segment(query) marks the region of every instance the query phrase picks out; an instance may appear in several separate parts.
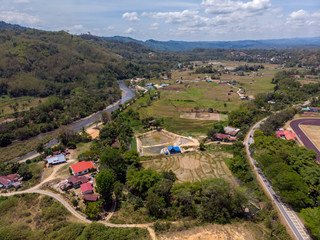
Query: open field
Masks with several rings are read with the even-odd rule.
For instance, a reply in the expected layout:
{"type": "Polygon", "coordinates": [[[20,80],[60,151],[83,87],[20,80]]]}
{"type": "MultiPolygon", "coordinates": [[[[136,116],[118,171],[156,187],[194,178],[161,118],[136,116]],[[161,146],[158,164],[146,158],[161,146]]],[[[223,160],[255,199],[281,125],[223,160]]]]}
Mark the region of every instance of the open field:
{"type": "MultiPolygon", "coordinates": [[[[165,83],[170,85],[159,90],[160,92],[160,98],[151,102],[151,106],[147,106],[146,102],[149,96],[142,97],[132,106],[138,109],[141,118],[153,117],[164,119],[164,127],[168,130],[183,135],[199,136],[205,134],[210,127],[215,123],[219,121],[228,121],[224,114],[219,116],[216,113],[226,113],[238,109],[241,104],[248,100],[241,100],[237,92],[241,86],[244,90],[246,96],[253,96],[258,93],[273,91],[274,86],[271,81],[275,74],[277,65],[266,65],[264,69],[258,71],[257,73],[253,72],[244,73],[244,77],[237,74],[224,74],[220,76],[220,80],[212,80],[208,83],[205,79],[206,76],[211,76],[214,74],[194,74],[194,70],[177,70],[172,73],[172,78],[167,80],[155,79],[150,80],[154,84],[160,84],[165,83]],[[233,86],[226,84],[220,84],[220,81],[236,81],[239,83],[233,86]],[[210,114],[204,111],[211,107],[216,114],[210,114]],[[182,80],[182,84],[175,83],[182,80]],[[198,117],[195,112],[201,113],[198,117]]],[[[243,62],[218,62],[218,67],[221,64],[226,67],[234,67],[247,64],[243,62]]],[[[203,63],[199,62],[200,66],[203,63]]]]}
{"type": "Polygon", "coordinates": [[[223,114],[215,113],[198,113],[195,112],[191,113],[182,113],[180,116],[180,118],[190,119],[203,120],[207,120],[222,121],[226,121],[227,119],[227,115],[223,114]]]}
{"type": "Polygon", "coordinates": [[[3,115],[10,114],[14,113],[16,108],[17,112],[22,111],[28,110],[31,107],[37,106],[40,102],[44,102],[45,98],[41,98],[27,97],[29,96],[24,97],[10,98],[9,96],[5,95],[0,98],[0,121],[4,120],[3,115]]]}
{"type": "Polygon", "coordinates": [[[30,152],[34,151],[39,144],[43,144],[48,142],[54,138],[57,134],[57,133],[58,132],[54,131],[52,132],[46,133],[47,136],[41,139],[37,138],[38,137],[31,138],[27,140],[17,142],[12,144],[5,147],[1,147],[1,155],[0,162],[5,162],[20,156],[22,156],[30,152]]]}
{"type": "Polygon", "coordinates": [[[226,164],[225,160],[232,157],[232,155],[228,153],[220,151],[222,152],[207,153],[209,152],[196,152],[185,154],[176,155],[168,157],[156,158],[151,160],[143,161],[141,165],[145,168],[149,168],[160,172],[172,170],[176,175],[179,182],[189,181],[193,182],[209,178],[223,178],[230,182],[234,186],[238,184],[226,164]]]}
{"type": "Polygon", "coordinates": [[[266,231],[264,226],[249,222],[243,223],[238,223],[223,225],[218,225],[218,224],[201,227],[197,227],[187,230],[160,234],[158,237],[159,240],[220,240],[267,240],[271,239],[270,237],[270,233],[266,231]]]}
{"type": "Polygon", "coordinates": [[[304,132],[306,135],[319,150],[320,148],[320,126],[301,125],[300,125],[300,127],[304,132]]]}

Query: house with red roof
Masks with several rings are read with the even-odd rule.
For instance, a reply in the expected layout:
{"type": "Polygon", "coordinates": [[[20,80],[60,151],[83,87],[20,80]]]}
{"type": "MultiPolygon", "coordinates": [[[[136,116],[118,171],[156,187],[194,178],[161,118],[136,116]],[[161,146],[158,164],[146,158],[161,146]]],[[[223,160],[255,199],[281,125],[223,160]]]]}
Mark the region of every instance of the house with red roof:
{"type": "Polygon", "coordinates": [[[82,194],[84,195],[88,194],[92,194],[93,192],[93,188],[90,182],[86,182],[88,183],[85,183],[80,186],[82,194]]]}
{"type": "Polygon", "coordinates": [[[92,194],[85,194],[82,199],[87,201],[90,202],[94,202],[98,200],[98,195],[92,194]]]}
{"type": "Polygon", "coordinates": [[[287,130],[279,130],[281,131],[277,131],[275,137],[282,138],[288,140],[296,140],[296,134],[291,132],[287,130]]]}
{"type": "Polygon", "coordinates": [[[91,169],[96,169],[94,165],[91,161],[84,161],[71,165],[71,168],[73,175],[81,176],[82,175],[89,173],[91,169]]]}
{"type": "Polygon", "coordinates": [[[4,176],[0,176],[0,190],[1,188],[5,188],[7,189],[13,187],[17,188],[21,186],[21,184],[18,179],[19,179],[20,175],[18,174],[9,174],[11,175],[4,176]]]}
{"type": "Polygon", "coordinates": [[[86,176],[79,176],[75,175],[73,176],[72,176],[68,178],[67,177],[67,181],[70,185],[71,186],[76,189],[80,187],[80,185],[88,182],[89,180],[90,179],[86,176]]]}

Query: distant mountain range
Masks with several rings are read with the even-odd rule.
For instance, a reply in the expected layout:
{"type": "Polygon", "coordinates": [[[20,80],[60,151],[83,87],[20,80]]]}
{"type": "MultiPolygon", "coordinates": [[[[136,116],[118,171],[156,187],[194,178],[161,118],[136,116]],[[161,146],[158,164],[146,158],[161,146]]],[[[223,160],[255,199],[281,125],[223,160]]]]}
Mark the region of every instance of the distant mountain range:
{"type": "MultiPolygon", "coordinates": [[[[159,41],[150,39],[146,41],[137,40],[129,37],[117,36],[112,37],[100,37],[105,39],[110,40],[118,41],[124,43],[133,42],[144,46],[150,48],[163,51],[181,51],[192,50],[196,48],[213,49],[221,48],[224,49],[282,49],[305,48],[320,48],[320,37],[306,38],[277,39],[263,40],[252,40],[230,41],[196,41],[192,42],[184,41],[159,41]]],[[[32,29],[15,24],[11,24],[1,21],[0,22],[0,29],[24,30],[32,29]]]]}
{"type": "Polygon", "coordinates": [[[129,37],[115,36],[113,37],[104,37],[105,39],[118,41],[123,42],[134,42],[145,46],[151,48],[159,50],[170,51],[180,51],[191,50],[196,48],[215,49],[219,48],[228,49],[281,49],[304,48],[320,48],[320,37],[308,38],[277,39],[265,40],[252,40],[230,41],[198,41],[194,42],[180,41],[159,41],[153,40],[141,41],[129,37]]]}

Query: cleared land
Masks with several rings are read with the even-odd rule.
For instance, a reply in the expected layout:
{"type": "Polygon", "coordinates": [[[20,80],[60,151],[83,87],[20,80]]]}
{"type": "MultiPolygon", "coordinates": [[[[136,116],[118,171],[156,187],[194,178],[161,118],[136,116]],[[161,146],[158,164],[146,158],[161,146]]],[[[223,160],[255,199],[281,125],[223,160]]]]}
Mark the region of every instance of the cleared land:
{"type": "Polygon", "coordinates": [[[158,171],[167,171],[171,170],[175,173],[177,177],[180,182],[188,181],[192,182],[210,178],[223,178],[230,182],[234,187],[237,183],[231,172],[227,166],[225,160],[232,157],[232,155],[228,153],[224,152],[217,152],[213,153],[203,152],[194,152],[192,153],[175,155],[168,157],[157,158],[150,160],[142,162],[143,167],[158,171]]]}
{"type": "Polygon", "coordinates": [[[227,115],[223,114],[215,113],[198,113],[194,112],[192,113],[182,113],[180,116],[180,118],[190,119],[205,120],[223,121],[226,121],[227,119],[227,115]]]}
{"type": "Polygon", "coordinates": [[[162,149],[169,146],[173,145],[174,146],[186,146],[190,147],[199,145],[199,142],[197,140],[188,138],[183,136],[180,136],[165,130],[157,131],[156,130],[142,134],[136,136],[137,147],[138,153],[139,151],[141,155],[147,156],[154,155],[159,155],[162,149]]]}
{"type": "Polygon", "coordinates": [[[265,231],[264,227],[257,224],[251,223],[239,223],[224,225],[211,225],[203,227],[198,227],[187,230],[175,232],[164,233],[159,235],[158,238],[160,240],[219,240],[258,240],[256,239],[265,240],[270,239],[270,234],[265,231]]]}

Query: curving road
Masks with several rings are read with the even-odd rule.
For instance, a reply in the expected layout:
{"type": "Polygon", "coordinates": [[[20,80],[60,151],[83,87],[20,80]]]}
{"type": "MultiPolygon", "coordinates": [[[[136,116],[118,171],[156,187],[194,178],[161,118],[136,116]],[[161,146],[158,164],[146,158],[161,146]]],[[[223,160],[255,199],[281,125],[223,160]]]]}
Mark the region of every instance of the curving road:
{"type": "Polygon", "coordinates": [[[317,156],[317,161],[320,162],[320,151],[306,135],[302,129],[301,130],[300,125],[305,125],[320,126],[320,119],[316,119],[309,118],[305,119],[300,119],[290,122],[290,126],[297,135],[307,149],[313,150],[317,153],[318,157],[317,156]]]}
{"type": "Polygon", "coordinates": [[[278,211],[281,215],[282,218],[293,234],[297,240],[311,240],[311,238],[306,230],[304,226],[294,211],[289,207],[283,203],[274,191],[270,183],[267,179],[263,174],[261,169],[257,167],[257,162],[254,160],[252,152],[250,150],[249,146],[254,143],[253,137],[255,130],[259,128],[261,124],[266,118],[260,121],[254,125],[247,135],[244,141],[247,157],[251,166],[253,169],[259,183],[267,195],[273,202],[277,207],[278,211]]]}

